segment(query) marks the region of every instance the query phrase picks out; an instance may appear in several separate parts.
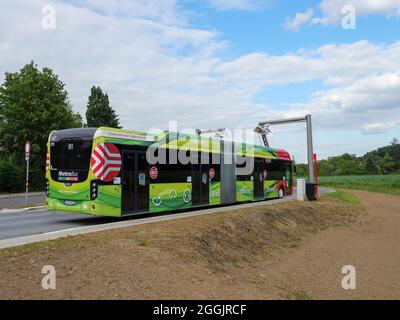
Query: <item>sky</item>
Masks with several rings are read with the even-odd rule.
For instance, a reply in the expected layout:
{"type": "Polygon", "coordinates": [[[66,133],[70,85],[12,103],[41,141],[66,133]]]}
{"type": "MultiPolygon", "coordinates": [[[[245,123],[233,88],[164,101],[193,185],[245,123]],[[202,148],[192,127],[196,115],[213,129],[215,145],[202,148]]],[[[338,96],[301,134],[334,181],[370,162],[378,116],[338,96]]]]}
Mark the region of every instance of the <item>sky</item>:
{"type": "MultiPolygon", "coordinates": [[[[168,129],[171,121],[177,121],[179,130],[202,128],[227,128],[230,132],[241,129],[250,132],[261,121],[311,114],[313,120],[314,148],[320,159],[348,152],[359,155],[389,143],[395,137],[400,138],[400,0],[307,0],[303,1],[275,0],[66,0],[6,1],[2,0],[0,14],[0,82],[4,81],[4,72],[16,72],[32,60],[40,67],[50,67],[65,84],[74,110],[84,115],[91,86],[97,85],[107,92],[124,128],[135,130],[168,129]]],[[[306,162],[306,135],[304,123],[271,127],[270,146],[288,150],[298,162],[306,162]]]]}

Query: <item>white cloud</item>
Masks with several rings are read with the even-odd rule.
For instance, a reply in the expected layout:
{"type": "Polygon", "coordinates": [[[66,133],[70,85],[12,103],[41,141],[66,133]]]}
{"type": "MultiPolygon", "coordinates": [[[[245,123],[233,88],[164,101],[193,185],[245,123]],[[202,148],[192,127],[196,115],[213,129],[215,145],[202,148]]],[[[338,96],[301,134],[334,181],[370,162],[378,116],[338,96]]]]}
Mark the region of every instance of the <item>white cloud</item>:
{"type": "Polygon", "coordinates": [[[400,110],[400,73],[386,73],[381,75],[371,75],[349,84],[332,89],[315,93],[309,102],[301,103],[292,105],[289,111],[281,112],[285,116],[298,116],[307,113],[311,113],[317,121],[317,126],[326,129],[330,129],[339,128],[343,130],[356,129],[360,129],[364,133],[376,133],[379,127],[379,133],[389,129],[394,128],[400,125],[400,120],[396,122],[386,120],[399,118],[400,110]]]}
{"type": "Polygon", "coordinates": [[[302,26],[310,21],[313,16],[314,12],[313,9],[309,8],[304,13],[302,12],[297,13],[294,18],[292,18],[288,17],[285,24],[286,29],[294,31],[299,31],[302,26]]]}
{"type": "Polygon", "coordinates": [[[317,25],[315,24],[326,25],[335,24],[342,20],[345,14],[343,12],[343,8],[347,6],[353,7],[355,9],[356,17],[358,17],[375,14],[384,15],[387,17],[400,17],[400,0],[322,0],[318,6],[320,12],[320,16],[316,16],[312,19],[306,13],[297,13],[294,18],[288,17],[287,21],[290,27],[293,22],[293,28],[288,28],[297,32],[302,25],[306,24],[317,25]]]}
{"type": "MultiPolygon", "coordinates": [[[[216,40],[217,34],[211,31],[191,28],[180,24],[164,23],[160,17],[158,21],[142,17],[133,17],[127,11],[125,16],[114,15],[106,8],[100,13],[87,7],[69,5],[59,2],[53,2],[57,12],[57,28],[53,31],[41,30],[41,5],[48,3],[42,0],[31,4],[24,1],[16,1],[7,5],[0,14],[0,53],[1,61],[0,72],[15,71],[33,59],[41,66],[50,66],[67,85],[73,105],[84,115],[88,93],[92,85],[100,85],[108,92],[112,103],[121,117],[122,125],[128,128],[144,129],[157,126],[165,128],[170,119],[182,120],[182,125],[196,124],[206,126],[209,120],[202,116],[203,111],[211,114],[216,105],[228,113],[227,105],[234,105],[238,112],[245,113],[240,107],[249,97],[241,93],[225,90],[210,72],[219,59],[217,53],[224,47],[224,43],[216,40]]],[[[112,1],[116,4],[122,1],[112,1]]]]}
{"type": "MultiPolygon", "coordinates": [[[[34,2],[17,0],[3,5],[0,14],[0,73],[19,70],[23,65],[33,60],[41,66],[51,67],[65,83],[75,110],[84,115],[91,85],[99,85],[109,94],[112,105],[120,116],[122,125],[127,129],[146,130],[154,127],[167,128],[168,120],[179,120],[179,127],[204,128],[217,127],[238,128],[251,128],[262,119],[269,119],[312,112],[315,119],[315,128],[322,131],[337,127],[365,132],[365,125],[392,122],[400,113],[400,42],[387,45],[379,45],[364,41],[340,45],[327,45],[311,50],[302,50],[282,55],[270,55],[263,53],[253,53],[230,60],[221,59],[226,43],[220,40],[218,32],[192,27],[185,14],[174,1],[168,0],[157,6],[154,1],[148,1],[149,6],[136,10],[144,0],[114,0],[99,2],[88,1],[72,3],[39,0],[34,2]],[[314,94],[310,100],[297,103],[271,107],[265,104],[254,103],[255,97],[265,88],[305,82],[320,81],[325,85],[325,90],[314,94]],[[41,6],[49,3],[55,5],[57,14],[56,30],[50,31],[41,29],[41,6]]],[[[303,154],[304,150],[299,147],[302,135],[296,133],[288,143],[288,147],[303,154]]],[[[281,140],[276,141],[285,146],[281,140]]]]}
{"type": "MultiPolygon", "coordinates": [[[[340,127],[345,130],[355,129],[360,131],[366,123],[377,121],[383,122],[400,114],[400,62],[397,58],[400,54],[400,42],[385,46],[372,44],[366,41],[361,41],[350,44],[340,45],[328,45],[312,50],[301,50],[295,53],[278,56],[271,56],[259,53],[246,55],[235,60],[220,63],[214,70],[226,85],[237,90],[250,93],[254,96],[264,88],[274,86],[284,86],[288,84],[302,83],[306,81],[321,81],[327,86],[325,90],[313,93],[312,100],[281,106],[282,111],[268,114],[270,118],[300,116],[312,112],[317,122],[316,128],[327,129],[340,127]]],[[[262,114],[254,113],[254,118],[261,118],[262,114]]]]}
{"type": "Polygon", "coordinates": [[[372,14],[381,14],[389,16],[395,15],[396,16],[400,15],[400,0],[367,0],[369,1],[361,0],[322,0],[319,6],[324,18],[325,23],[334,23],[338,21],[342,18],[342,8],[345,6],[353,6],[356,10],[357,16],[360,16],[372,14]]]}
{"type": "Polygon", "coordinates": [[[208,0],[209,4],[214,8],[218,10],[256,10],[264,8],[269,5],[270,1],[266,0],[208,0]]]}
{"type": "Polygon", "coordinates": [[[311,80],[322,80],[326,85],[339,86],[352,83],[361,78],[377,72],[390,72],[399,70],[400,66],[398,59],[400,52],[400,42],[385,46],[373,44],[366,41],[360,41],[351,44],[335,45],[325,45],[313,50],[299,50],[298,52],[275,56],[259,53],[254,53],[243,56],[235,60],[220,63],[214,71],[222,77],[225,82],[238,86],[244,90],[256,92],[266,86],[277,85],[283,85],[311,80]]]}
{"type": "Polygon", "coordinates": [[[395,128],[397,126],[396,123],[392,122],[377,122],[375,123],[371,123],[367,124],[362,127],[362,130],[364,134],[378,134],[383,133],[389,129],[395,128]]]}
{"type": "MultiPolygon", "coordinates": [[[[115,16],[124,17],[141,18],[151,20],[159,21],[166,24],[183,25],[187,24],[187,19],[179,10],[178,4],[176,0],[134,0],[130,1],[124,0],[68,0],[69,3],[76,7],[86,8],[107,16],[115,16]]],[[[61,3],[64,2],[61,0],[55,0],[61,3]]]]}

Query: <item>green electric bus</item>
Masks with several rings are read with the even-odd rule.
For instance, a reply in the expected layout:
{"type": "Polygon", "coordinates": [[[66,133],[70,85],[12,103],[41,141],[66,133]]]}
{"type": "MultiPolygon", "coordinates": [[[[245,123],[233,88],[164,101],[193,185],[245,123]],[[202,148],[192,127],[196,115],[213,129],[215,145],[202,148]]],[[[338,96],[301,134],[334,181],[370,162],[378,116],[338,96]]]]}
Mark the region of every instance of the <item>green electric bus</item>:
{"type": "Polygon", "coordinates": [[[199,207],[222,205],[284,197],[293,193],[294,176],[293,172],[294,164],[290,156],[286,151],[213,138],[166,131],[158,134],[101,127],[102,128],[84,128],[53,131],[48,140],[46,166],[46,205],[48,210],[54,210],[84,213],[99,216],[119,217],[136,214],[170,212],[199,207]],[[184,155],[187,161],[179,161],[179,155],[184,155]],[[166,161],[155,161],[162,158],[166,161]]]}

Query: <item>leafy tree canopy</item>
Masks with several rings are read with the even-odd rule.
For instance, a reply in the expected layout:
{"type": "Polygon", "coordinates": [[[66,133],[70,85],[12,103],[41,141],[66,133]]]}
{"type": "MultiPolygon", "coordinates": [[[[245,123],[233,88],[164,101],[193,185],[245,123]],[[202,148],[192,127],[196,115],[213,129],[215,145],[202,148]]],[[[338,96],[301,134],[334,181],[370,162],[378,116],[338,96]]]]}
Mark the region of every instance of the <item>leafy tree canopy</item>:
{"type": "MultiPolygon", "coordinates": [[[[321,176],[352,175],[379,174],[400,173],[400,145],[397,139],[394,138],[389,146],[382,147],[367,153],[361,157],[346,153],[342,155],[333,157],[318,161],[318,169],[320,177],[321,176]]],[[[304,176],[308,175],[308,166],[305,164],[297,164],[297,176],[304,176]]]]}
{"type": "Polygon", "coordinates": [[[108,95],[102,91],[100,87],[93,86],[91,89],[91,93],[88,100],[86,115],[87,123],[87,127],[99,127],[103,126],[116,128],[120,128],[119,121],[118,117],[113,109],[110,105],[108,95]]]}
{"type": "Polygon", "coordinates": [[[80,115],[72,111],[71,105],[68,99],[68,94],[64,85],[53,72],[50,68],[43,68],[41,71],[33,61],[23,67],[20,71],[13,73],[6,73],[4,82],[0,87],[0,151],[3,161],[7,158],[23,166],[23,153],[25,141],[30,140],[32,147],[32,169],[39,171],[38,168],[44,167],[45,161],[46,145],[48,137],[51,131],[82,126],[82,120],[80,115]]]}

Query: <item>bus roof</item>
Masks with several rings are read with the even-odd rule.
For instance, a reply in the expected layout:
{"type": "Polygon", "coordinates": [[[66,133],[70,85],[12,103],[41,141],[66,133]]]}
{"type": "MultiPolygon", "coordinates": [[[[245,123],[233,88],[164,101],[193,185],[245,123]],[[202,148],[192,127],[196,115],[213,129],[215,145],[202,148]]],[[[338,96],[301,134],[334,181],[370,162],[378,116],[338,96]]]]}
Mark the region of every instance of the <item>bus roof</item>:
{"type": "Polygon", "coordinates": [[[93,139],[95,132],[96,134],[97,128],[73,128],[71,129],[67,129],[52,131],[50,135],[51,140],[52,142],[56,142],[63,139],[74,137],[78,137],[84,139],[93,139]]]}
{"type": "MultiPolygon", "coordinates": [[[[98,128],[84,128],[70,129],[55,131],[51,134],[52,139],[59,140],[64,138],[73,137],[91,138],[95,139],[99,138],[103,138],[108,142],[119,144],[139,145],[148,146],[152,145],[161,148],[167,148],[181,150],[186,150],[210,152],[220,153],[221,145],[221,139],[211,137],[192,135],[176,132],[164,131],[158,134],[146,132],[103,127],[98,128]]],[[[233,144],[237,155],[253,157],[257,157],[271,159],[291,160],[290,154],[286,151],[281,149],[267,148],[263,146],[232,141],[222,140],[229,144],[233,144]]]]}

